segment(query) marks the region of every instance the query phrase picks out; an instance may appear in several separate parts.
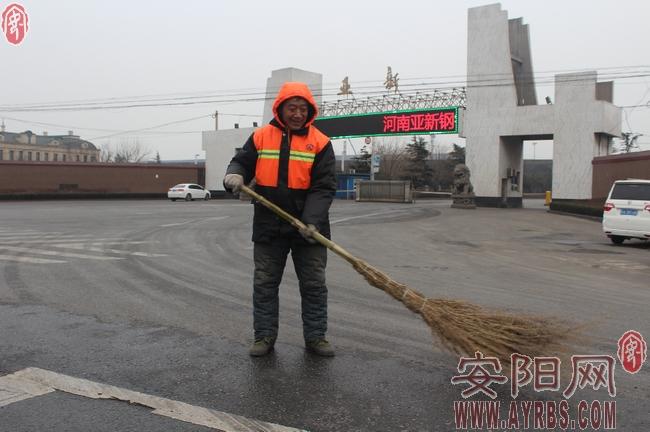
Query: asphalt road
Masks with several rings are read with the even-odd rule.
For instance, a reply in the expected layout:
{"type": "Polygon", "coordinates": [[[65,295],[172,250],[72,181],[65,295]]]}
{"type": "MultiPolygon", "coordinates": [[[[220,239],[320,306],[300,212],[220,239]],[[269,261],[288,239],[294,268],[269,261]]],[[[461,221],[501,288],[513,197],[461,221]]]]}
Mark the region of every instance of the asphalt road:
{"type": "MultiPolygon", "coordinates": [[[[254,360],[246,354],[252,335],[252,280],[251,205],[240,201],[179,202],[125,201],[0,202],[0,376],[35,367],[250,418],[309,431],[420,431],[455,430],[454,401],[462,401],[461,388],[450,384],[460,357],[440,349],[424,322],[386,294],[370,286],[345,261],[330,253],[328,269],[329,305],[329,337],[338,352],[333,359],[316,358],[303,352],[297,280],[290,261],[281,287],[280,334],[274,355],[254,360]]],[[[546,212],[539,202],[530,202],[530,209],[449,209],[449,201],[423,201],[413,204],[335,202],[331,214],[334,242],[429,297],[463,299],[483,306],[556,317],[581,325],[589,338],[586,345],[576,346],[574,354],[616,354],[616,340],[630,328],[650,338],[649,309],[650,244],[637,241],[614,247],[603,235],[599,222],[546,212]]],[[[57,392],[0,407],[0,431],[164,430],[195,431],[211,429],[149,415],[146,409],[114,401],[97,401],[57,392]]],[[[617,430],[650,430],[650,368],[647,364],[634,376],[616,367],[617,430]]],[[[585,388],[581,396],[587,400],[612,400],[605,390],[585,388]]],[[[524,399],[548,399],[548,395],[525,390],[524,399]]],[[[500,392],[499,400],[509,404],[511,395],[500,392]]]]}

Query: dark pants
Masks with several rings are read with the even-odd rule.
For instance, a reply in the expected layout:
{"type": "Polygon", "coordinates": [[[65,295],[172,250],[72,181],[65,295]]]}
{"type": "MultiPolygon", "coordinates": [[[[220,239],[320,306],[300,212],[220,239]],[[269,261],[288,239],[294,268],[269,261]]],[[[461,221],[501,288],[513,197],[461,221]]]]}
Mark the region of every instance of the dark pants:
{"type": "Polygon", "coordinates": [[[254,308],[254,327],[255,339],[267,336],[276,337],[278,332],[279,300],[278,293],[289,250],[291,252],[295,270],[299,280],[302,310],[303,334],[305,340],[324,338],[327,330],[327,289],[325,281],[325,271],[327,260],[327,249],[321,245],[310,245],[299,239],[283,238],[275,240],[271,243],[254,243],[254,261],[255,265],[253,302],[254,308]]]}

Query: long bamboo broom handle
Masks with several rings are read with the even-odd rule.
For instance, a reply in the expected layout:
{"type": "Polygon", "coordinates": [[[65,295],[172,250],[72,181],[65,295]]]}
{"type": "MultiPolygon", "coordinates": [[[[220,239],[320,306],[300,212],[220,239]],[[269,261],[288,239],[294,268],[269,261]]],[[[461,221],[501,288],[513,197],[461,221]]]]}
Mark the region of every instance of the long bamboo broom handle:
{"type": "MultiPolygon", "coordinates": [[[[262,196],[255,192],[250,188],[242,184],[241,190],[285,220],[298,229],[306,228],[306,225],[301,221],[262,196]]],[[[358,259],[341,247],[318,232],[316,230],[312,236],[317,242],[336,253],[347,261],[353,264],[359,261],[358,259]]]]}

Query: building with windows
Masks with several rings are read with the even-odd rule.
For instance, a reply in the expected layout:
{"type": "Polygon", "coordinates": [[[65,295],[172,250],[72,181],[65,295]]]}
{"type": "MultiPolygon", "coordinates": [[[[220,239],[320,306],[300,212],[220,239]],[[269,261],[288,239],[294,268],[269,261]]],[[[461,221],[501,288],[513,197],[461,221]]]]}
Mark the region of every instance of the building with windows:
{"type": "Polygon", "coordinates": [[[5,131],[4,124],[0,132],[0,161],[12,161],[74,162],[87,163],[99,161],[100,150],[92,143],[81,139],[71,131],[66,135],[49,135],[45,133],[39,136],[30,131],[17,133],[5,131]]]}

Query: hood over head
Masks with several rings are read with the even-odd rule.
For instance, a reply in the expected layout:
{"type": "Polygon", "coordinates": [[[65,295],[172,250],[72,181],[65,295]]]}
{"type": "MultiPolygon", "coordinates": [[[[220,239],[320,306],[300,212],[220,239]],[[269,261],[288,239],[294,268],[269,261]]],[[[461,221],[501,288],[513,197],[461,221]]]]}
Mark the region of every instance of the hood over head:
{"type": "Polygon", "coordinates": [[[280,110],[280,106],[287,100],[295,97],[299,97],[305,99],[309,106],[307,120],[304,127],[309,127],[318,115],[318,110],[317,105],[309,88],[305,83],[299,82],[287,82],[282,85],[274,102],[272,109],[275,120],[284,127],[287,127],[281,119],[280,110]]]}

